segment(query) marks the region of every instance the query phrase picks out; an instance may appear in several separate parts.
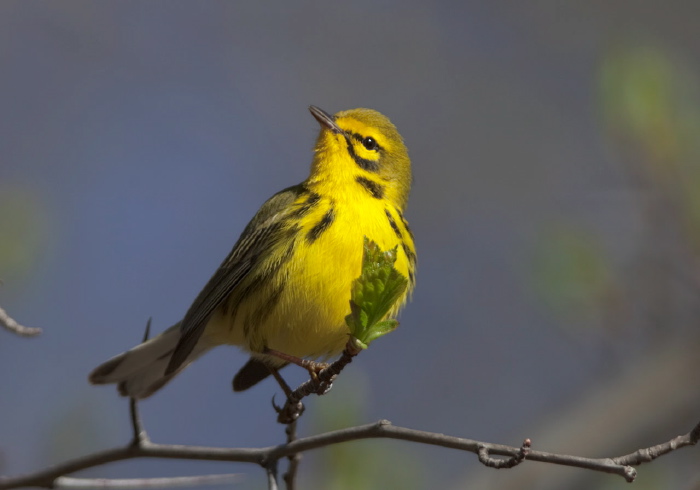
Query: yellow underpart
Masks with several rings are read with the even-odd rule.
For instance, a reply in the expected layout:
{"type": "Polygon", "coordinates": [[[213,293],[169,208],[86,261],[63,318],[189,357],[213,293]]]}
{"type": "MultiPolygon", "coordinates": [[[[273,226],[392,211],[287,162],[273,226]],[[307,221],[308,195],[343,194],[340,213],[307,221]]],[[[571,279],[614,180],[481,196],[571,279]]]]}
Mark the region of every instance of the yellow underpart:
{"type": "MultiPolygon", "coordinates": [[[[352,283],[361,273],[364,236],[376,242],[384,251],[398,246],[396,269],[406,277],[414,275],[415,248],[398,204],[406,200],[407,189],[401,188],[402,182],[388,174],[380,174],[361,169],[348,153],[346,138],[341,134],[323,130],[318,142],[310,176],[304,184],[308,192],[300,196],[284,213],[291,214],[306,202],[310,193],[318,194],[320,199],[303,218],[286,220],[287,229],[294,230],[287,241],[281,241],[237,289],[242,290],[260,278],[292,247],[292,255],[272,277],[268,278],[234,308],[237,298],[234,293],[225,306],[218,308],[211,317],[204,334],[208,342],[238,345],[254,354],[260,354],[267,348],[304,358],[326,358],[339,354],[348,340],[349,330],[344,320],[350,311],[349,303],[352,283]],[[358,176],[382,186],[386,194],[383,198],[373,197],[357,180],[358,176]],[[332,208],[334,220],[313,240],[308,237],[310,233],[324,218],[332,208]],[[388,210],[400,232],[393,229],[387,216],[388,210]]],[[[373,137],[385,149],[395,149],[396,144],[368,125],[353,119],[337,117],[337,122],[346,131],[373,137]]],[[[394,316],[404,303],[412,287],[412,281],[408,290],[389,315],[394,316]]],[[[370,152],[357,143],[356,152],[363,158],[371,159],[370,152]]],[[[268,358],[278,364],[282,362],[268,358]]]]}
{"type": "MultiPolygon", "coordinates": [[[[357,185],[357,192],[347,192],[344,197],[347,201],[337,198],[323,197],[317,207],[299,222],[300,230],[296,235],[293,256],[267,285],[239,306],[234,318],[219,309],[210,320],[205,334],[215,342],[238,345],[253,353],[259,353],[266,347],[299,357],[324,358],[340,353],[347,342],[349,331],[344,318],[349,314],[351,284],[361,273],[363,242],[365,234],[385,250],[398,246],[396,269],[408,278],[411,266],[400,241],[388,222],[383,201],[364,197],[365,192],[357,185]],[[254,322],[257,310],[283,284],[281,297],[262,323],[249,326],[246,333],[246,322],[254,322]],[[312,243],[305,236],[323,217],[332,204],[334,211],[334,222],[312,243]]],[[[413,244],[406,230],[404,240],[413,251],[413,244]]],[[[284,254],[285,246],[281,243],[275,254],[284,254]]],[[[405,296],[396,307],[394,314],[405,301],[405,296]]]]}

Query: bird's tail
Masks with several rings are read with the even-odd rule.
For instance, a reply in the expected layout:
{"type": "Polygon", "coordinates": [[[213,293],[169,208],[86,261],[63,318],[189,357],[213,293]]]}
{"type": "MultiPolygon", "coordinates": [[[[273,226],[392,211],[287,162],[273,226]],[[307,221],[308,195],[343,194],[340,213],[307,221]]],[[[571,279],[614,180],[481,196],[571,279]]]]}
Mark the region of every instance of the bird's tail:
{"type": "Polygon", "coordinates": [[[139,399],[148,397],[163,386],[191,362],[210,349],[213,345],[206,345],[205,341],[200,341],[186,360],[175,372],[165,375],[165,371],[174,350],[180,338],[179,322],[156,337],[136,346],[129,350],[110,359],[93,370],[89,376],[89,381],[94,384],[107,384],[116,383],[121,395],[139,399]]]}

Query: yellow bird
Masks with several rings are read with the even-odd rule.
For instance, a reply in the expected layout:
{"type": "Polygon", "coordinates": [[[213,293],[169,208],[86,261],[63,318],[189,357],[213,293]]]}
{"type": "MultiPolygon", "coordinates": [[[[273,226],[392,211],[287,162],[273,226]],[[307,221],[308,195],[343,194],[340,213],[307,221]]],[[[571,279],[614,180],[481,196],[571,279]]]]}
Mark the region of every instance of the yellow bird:
{"type": "Polygon", "coordinates": [[[401,136],[388,118],[374,110],[361,108],[339,112],[333,116],[312,105],[309,110],[321,126],[309,177],[302,183],[279,192],[265,202],[244,230],[232,250],[194,301],[181,321],[161,334],[103,363],[90,374],[89,379],[94,384],[116,383],[122,395],[137,398],[149,397],[191,362],[213,347],[225,344],[238,346],[251,354],[251,358],[233,379],[234,391],[246,390],[295,358],[327,359],[340,353],[348,340],[349,330],[344,319],[350,312],[349,303],[352,283],[361,273],[364,236],[368,237],[385,250],[398,246],[395,268],[410,280],[407,291],[388,315],[395,315],[405,302],[415,283],[416,256],[412,234],[404,217],[412,179],[410,160],[401,136]]]}

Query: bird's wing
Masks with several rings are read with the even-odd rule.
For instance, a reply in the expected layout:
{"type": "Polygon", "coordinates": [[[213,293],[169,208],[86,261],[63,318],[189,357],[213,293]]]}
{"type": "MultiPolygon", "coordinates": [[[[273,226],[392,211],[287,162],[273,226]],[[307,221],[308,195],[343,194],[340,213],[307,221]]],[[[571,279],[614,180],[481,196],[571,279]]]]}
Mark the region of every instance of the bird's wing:
{"type": "Polygon", "coordinates": [[[266,201],[243,231],[230,253],[190,306],[180,325],[181,336],[165,371],[166,375],[175,372],[185,361],[194,348],[204,330],[211,315],[228,297],[257,264],[267,256],[267,252],[279,241],[284,225],[285,212],[304,190],[303,184],[299,184],[281,191],[266,201]]]}

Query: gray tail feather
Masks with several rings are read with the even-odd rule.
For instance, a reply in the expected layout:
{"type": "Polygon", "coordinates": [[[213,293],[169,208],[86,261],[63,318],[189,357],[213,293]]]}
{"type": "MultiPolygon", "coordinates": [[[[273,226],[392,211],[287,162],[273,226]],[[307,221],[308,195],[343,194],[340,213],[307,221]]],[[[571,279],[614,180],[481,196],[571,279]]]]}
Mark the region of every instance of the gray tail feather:
{"type": "Polygon", "coordinates": [[[175,348],[180,338],[179,323],[155,337],[129,350],[110,359],[93,370],[89,376],[89,381],[94,384],[107,384],[116,383],[120,395],[139,399],[146,398],[162,387],[191,362],[212,347],[200,341],[193,351],[179,369],[165,376],[165,371],[175,348]]]}

